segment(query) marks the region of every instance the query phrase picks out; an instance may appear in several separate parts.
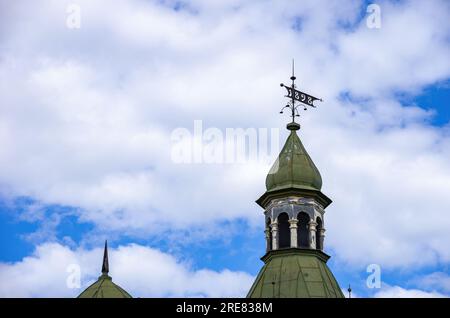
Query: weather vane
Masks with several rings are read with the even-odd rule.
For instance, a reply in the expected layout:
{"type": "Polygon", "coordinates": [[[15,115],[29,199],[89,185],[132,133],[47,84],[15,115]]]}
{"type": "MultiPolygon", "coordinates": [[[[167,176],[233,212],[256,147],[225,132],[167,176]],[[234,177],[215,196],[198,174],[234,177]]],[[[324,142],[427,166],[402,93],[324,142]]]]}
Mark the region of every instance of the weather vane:
{"type": "Polygon", "coordinates": [[[286,106],[281,109],[280,113],[283,113],[284,108],[289,108],[291,111],[292,123],[288,125],[288,129],[290,125],[293,128],[298,127],[297,130],[301,127],[295,122],[295,118],[300,116],[297,109],[300,105],[304,105],[304,110],[307,110],[307,106],[316,108],[317,107],[313,104],[315,100],[323,101],[322,100],[313,96],[300,91],[296,89],[295,82],[296,78],[294,74],[294,59],[292,62],[292,75],[290,79],[292,80],[291,86],[287,86],[282,83],[279,85],[286,88],[288,93],[285,97],[288,97],[290,100],[286,106]],[[300,102],[302,104],[296,104],[296,102],[300,102]]]}

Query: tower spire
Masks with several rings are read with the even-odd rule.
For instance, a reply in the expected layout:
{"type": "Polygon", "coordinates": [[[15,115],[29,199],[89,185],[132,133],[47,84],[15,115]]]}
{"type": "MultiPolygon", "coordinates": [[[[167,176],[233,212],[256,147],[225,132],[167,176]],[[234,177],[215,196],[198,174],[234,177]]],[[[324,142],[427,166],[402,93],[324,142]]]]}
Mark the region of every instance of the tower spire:
{"type": "Polygon", "coordinates": [[[291,111],[292,122],[287,125],[287,129],[292,130],[296,130],[300,129],[300,125],[295,122],[295,118],[300,116],[297,109],[300,105],[295,103],[298,102],[304,105],[304,110],[307,110],[307,106],[314,107],[317,107],[312,103],[316,100],[322,101],[322,99],[317,98],[313,96],[300,91],[296,89],[295,80],[296,80],[294,62],[294,58],[292,61],[292,75],[290,78],[292,81],[291,85],[287,86],[282,83],[279,85],[286,88],[288,93],[285,97],[288,97],[290,100],[286,106],[281,109],[280,113],[283,113],[284,108],[289,108],[291,111]]]}
{"type": "Polygon", "coordinates": [[[103,257],[102,270],[102,274],[104,275],[108,275],[109,271],[108,251],[107,244],[107,240],[105,240],[104,253],[103,257]]]}
{"type": "Polygon", "coordinates": [[[251,298],[294,298],[315,297],[344,298],[343,292],[326,263],[330,257],[324,252],[324,220],[325,208],[331,203],[331,199],[321,192],[322,180],[320,173],[302,143],[296,132],[301,126],[293,120],[298,116],[297,107],[303,103],[305,110],[307,106],[314,107],[313,102],[319,99],[300,91],[296,89],[294,62],[292,60],[292,82],[290,86],[280,85],[287,89],[289,102],[281,111],[286,107],[291,111],[292,121],[286,127],[291,130],[286,142],[266,178],[266,192],[256,201],[264,210],[266,253],[261,259],[264,264],[246,297],[251,298]],[[315,275],[311,280],[310,273],[315,275]]]}

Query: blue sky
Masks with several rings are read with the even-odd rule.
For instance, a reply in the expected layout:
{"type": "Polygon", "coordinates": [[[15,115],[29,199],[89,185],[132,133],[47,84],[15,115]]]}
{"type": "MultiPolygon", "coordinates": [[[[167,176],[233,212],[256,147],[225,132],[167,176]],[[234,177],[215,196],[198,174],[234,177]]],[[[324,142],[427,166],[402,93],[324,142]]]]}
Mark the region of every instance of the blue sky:
{"type": "Polygon", "coordinates": [[[368,28],[367,1],[299,1],[293,6],[290,1],[155,1],[79,1],[44,1],[33,3],[0,1],[0,37],[0,265],[0,296],[39,297],[74,297],[99,274],[103,241],[109,239],[113,279],[136,296],[244,296],[263,263],[258,259],[264,254],[263,211],[254,201],[265,191],[264,179],[288,133],[284,128],[288,118],[278,114],[285,101],[279,83],[289,81],[291,58],[295,58],[299,88],[324,99],[317,109],[302,113],[300,137],[323,176],[323,192],[334,199],[325,216],[325,251],[332,256],[328,264],[343,289],[351,283],[355,297],[450,296],[449,211],[450,168],[449,101],[450,60],[449,5],[446,1],[380,1],[381,28],[368,28]],[[279,144],[264,161],[250,159],[244,163],[206,163],[178,164],[173,161],[173,133],[179,127],[192,132],[196,120],[225,134],[227,128],[279,129],[279,144]],[[371,289],[366,284],[368,264],[381,266],[381,288],[371,289]],[[81,265],[81,288],[66,288],[68,265],[81,265]],[[67,23],[73,13],[70,3],[80,10],[80,27],[70,28],[67,23]],[[144,279],[136,274],[147,271],[144,279]]]}

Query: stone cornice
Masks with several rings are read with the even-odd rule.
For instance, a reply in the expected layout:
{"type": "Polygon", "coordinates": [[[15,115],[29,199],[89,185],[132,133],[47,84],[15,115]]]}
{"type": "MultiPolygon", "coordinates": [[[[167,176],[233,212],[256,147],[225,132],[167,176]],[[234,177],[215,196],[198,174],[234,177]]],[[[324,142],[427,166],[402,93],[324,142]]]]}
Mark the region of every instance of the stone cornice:
{"type": "Polygon", "coordinates": [[[264,263],[266,263],[271,259],[275,257],[280,257],[284,256],[300,254],[303,255],[308,255],[317,257],[326,263],[330,257],[330,256],[320,250],[304,248],[299,248],[289,247],[291,248],[286,248],[268,251],[261,259],[264,263]]]}
{"type": "Polygon", "coordinates": [[[332,200],[320,191],[294,188],[290,187],[292,188],[288,188],[265,192],[256,202],[259,205],[266,210],[267,207],[273,199],[281,198],[285,198],[289,196],[295,196],[299,197],[312,198],[314,199],[325,208],[332,203],[332,200]]]}

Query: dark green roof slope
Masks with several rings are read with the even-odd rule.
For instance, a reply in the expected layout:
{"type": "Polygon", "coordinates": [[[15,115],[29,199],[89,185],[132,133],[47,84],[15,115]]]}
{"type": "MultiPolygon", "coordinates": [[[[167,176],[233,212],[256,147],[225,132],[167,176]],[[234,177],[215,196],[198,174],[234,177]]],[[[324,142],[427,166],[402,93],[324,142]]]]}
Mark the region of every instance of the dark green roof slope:
{"type": "Polygon", "coordinates": [[[106,274],[102,274],[95,283],[90,286],[77,297],[80,298],[132,298],[132,296],[119,286],[113,283],[111,277],[106,274]]]}
{"type": "Polygon", "coordinates": [[[284,146],[266,178],[266,185],[267,191],[274,191],[287,188],[292,188],[321,191],[322,181],[321,176],[318,169],[314,164],[300,140],[295,130],[291,128],[291,132],[284,146]]]}
{"type": "Polygon", "coordinates": [[[263,257],[264,265],[257,277],[247,296],[250,298],[343,298],[344,296],[336,280],[326,264],[326,262],[329,257],[321,251],[305,249],[291,248],[287,249],[270,251],[263,257]]]}

